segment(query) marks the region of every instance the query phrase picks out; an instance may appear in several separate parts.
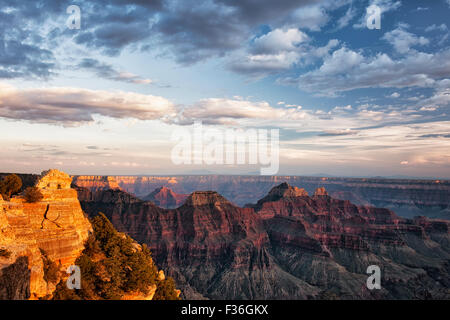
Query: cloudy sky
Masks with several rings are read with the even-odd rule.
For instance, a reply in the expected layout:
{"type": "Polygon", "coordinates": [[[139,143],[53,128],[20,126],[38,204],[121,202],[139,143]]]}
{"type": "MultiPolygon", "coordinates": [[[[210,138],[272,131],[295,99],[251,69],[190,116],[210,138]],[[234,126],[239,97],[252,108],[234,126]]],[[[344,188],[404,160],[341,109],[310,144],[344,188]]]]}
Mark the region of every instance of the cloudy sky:
{"type": "Polygon", "coordinates": [[[0,172],[38,172],[50,168],[58,168],[73,174],[176,174],[202,172],[241,174],[257,172],[253,166],[181,166],[171,163],[171,151],[175,143],[171,138],[172,131],[198,121],[215,128],[260,128],[280,130],[280,174],[302,175],[323,174],[338,176],[405,176],[450,178],[450,0],[415,1],[397,0],[138,0],[83,1],[49,0],[24,1],[0,0],[0,172]],[[367,29],[366,7],[373,4],[381,9],[381,29],[367,29]],[[74,3],[81,9],[81,29],[67,28],[67,8],[74,3]]]}

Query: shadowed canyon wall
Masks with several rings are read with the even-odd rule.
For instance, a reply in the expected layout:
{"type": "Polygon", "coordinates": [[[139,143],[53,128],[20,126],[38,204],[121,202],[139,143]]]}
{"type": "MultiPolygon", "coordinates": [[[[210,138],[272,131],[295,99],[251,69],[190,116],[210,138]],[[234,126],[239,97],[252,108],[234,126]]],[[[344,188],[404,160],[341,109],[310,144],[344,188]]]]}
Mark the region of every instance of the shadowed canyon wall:
{"type": "Polygon", "coordinates": [[[449,258],[450,252],[449,221],[423,218],[411,219],[401,218],[388,209],[354,205],[350,201],[331,198],[325,188],[316,189],[310,197],[306,190],[283,183],[273,189],[262,199],[255,204],[244,208],[236,206],[215,191],[194,191],[181,206],[175,209],[163,209],[118,189],[90,191],[85,188],[77,187],[83,210],[93,215],[101,211],[110,219],[117,229],[150,246],[156,262],[175,278],[186,299],[324,299],[335,298],[358,299],[446,299],[450,298],[449,258]],[[378,265],[383,273],[382,290],[369,291],[366,286],[367,275],[366,270],[369,265],[378,265]]]}

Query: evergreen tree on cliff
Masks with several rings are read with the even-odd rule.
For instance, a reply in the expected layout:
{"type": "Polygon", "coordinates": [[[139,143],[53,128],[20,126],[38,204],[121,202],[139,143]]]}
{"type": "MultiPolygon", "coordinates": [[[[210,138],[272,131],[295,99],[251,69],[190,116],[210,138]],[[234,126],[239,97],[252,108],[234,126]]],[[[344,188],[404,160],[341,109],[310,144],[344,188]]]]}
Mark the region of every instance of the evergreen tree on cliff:
{"type": "Polygon", "coordinates": [[[22,181],[20,177],[15,174],[13,174],[6,176],[0,183],[0,192],[5,199],[8,199],[13,195],[20,191],[20,190],[22,186],[22,181]]]}
{"type": "Polygon", "coordinates": [[[100,214],[92,219],[93,233],[86,242],[84,251],[75,263],[81,270],[81,290],[72,290],[68,289],[65,281],[60,281],[53,295],[53,299],[62,300],[68,299],[73,300],[81,299],[96,300],[102,299],[115,300],[122,299],[126,294],[137,293],[147,296],[152,290],[156,292],[155,296],[159,299],[179,299],[176,291],[173,279],[169,278],[162,281],[158,280],[158,271],[153,262],[150,251],[145,245],[140,246],[130,237],[117,231],[103,213],[100,214]]]}

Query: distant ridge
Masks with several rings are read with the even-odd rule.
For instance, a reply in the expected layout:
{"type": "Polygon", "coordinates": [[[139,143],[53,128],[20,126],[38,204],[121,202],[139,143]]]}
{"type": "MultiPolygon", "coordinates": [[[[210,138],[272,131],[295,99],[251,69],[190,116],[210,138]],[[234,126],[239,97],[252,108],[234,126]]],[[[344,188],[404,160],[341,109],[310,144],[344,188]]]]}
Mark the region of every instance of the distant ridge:
{"type": "Polygon", "coordinates": [[[175,208],[183,204],[188,196],[187,194],[178,194],[174,192],[169,188],[164,186],[156,189],[148,195],[142,198],[143,200],[148,201],[152,201],[156,205],[160,207],[168,209],[175,208]]]}
{"type": "MultiPolygon", "coordinates": [[[[255,203],[260,199],[266,196],[272,188],[285,182],[293,187],[302,188],[311,196],[317,188],[325,187],[330,196],[342,199],[350,199],[359,205],[369,205],[379,207],[387,207],[404,217],[412,217],[420,215],[435,218],[450,219],[450,180],[413,180],[353,178],[308,177],[300,176],[245,176],[207,175],[199,176],[185,175],[183,176],[111,176],[109,182],[113,180],[117,183],[111,187],[119,187],[124,191],[146,199],[156,189],[163,187],[169,188],[174,194],[185,195],[200,190],[213,190],[218,192],[235,204],[243,206],[249,203],[255,203]]],[[[92,190],[106,187],[104,177],[93,178],[93,176],[78,176],[73,179],[75,184],[84,186],[92,190]]],[[[170,207],[175,206],[172,202],[170,207]]],[[[181,203],[176,202],[176,206],[181,203]]]]}

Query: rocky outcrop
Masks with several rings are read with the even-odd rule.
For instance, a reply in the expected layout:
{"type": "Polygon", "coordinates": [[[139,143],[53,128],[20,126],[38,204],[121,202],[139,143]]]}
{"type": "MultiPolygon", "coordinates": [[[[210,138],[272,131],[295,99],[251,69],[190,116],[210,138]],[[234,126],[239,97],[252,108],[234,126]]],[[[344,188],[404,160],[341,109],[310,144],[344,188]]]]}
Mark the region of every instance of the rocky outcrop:
{"type": "Polygon", "coordinates": [[[156,205],[162,208],[170,209],[178,207],[182,205],[188,196],[187,194],[178,194],[174,192],[169,188],[163,186],[154,190],[153,192],[146,196],[141,199],[152,202],[156,205]]]}
{"type": "MultiPolygon", "coordinates": [[[[41,193],[43,197],[40,201],[28,204],[21,194],[5,202],[0,195],[0,300],[7,300],[49,298],[61,299],[65,297],[63,287],[55,291],[57,283],[64,284],[67,267],[74,264],[77,259],[85,248],[85,243],[93,229],[89,220],[82,210],[78,198],[78,191],[82,199],[95,201],[95,203],[108,203],[119,208],[121,204],[141,203],[142,201],[126,193],[112,190],[93,192],[77,186],[77,190],[71,188],[72,178],[68,175],[57,170],[47,170],[35,179],[28,179],[41,193]],[[51,262],[61,274],[49,278],[46,272],[51,262]]],[[[160,283],[158,282],[142,292],[125,292],[121,299],[128,300],[152,300],[160,283]]],[[[143,251],[143,247],[132,239],[133,251],[143,251]]],[[[161,269],[157,281],[162,281],[165,277],[161,269]]],[[[106,258],[101,255],[97,255],[91,260],[106,258]]],[[[125,234],[119,234],[123,239],[127,239],[125,234]]],[[[131,281],[137,281],[135,276],[131,281]]],[[[100,296],[102,292],[94,293],[100,296]]],[[[180,291],[174,292],[179,295],[180,291]]],[[[154,206],[150,201],[149,205],[154,206]]]]}
{"type": "Polygon", "coordinates": [[[117,190],[90,192],[84,189],[79,191],[82,208],[91,215],[101,211],[106,214],[118,229],[149,245],[156,263],[169,272],[181,287],[185,298],[240,299],[316,299],[332,294],[340,298],[355,299],[411,299],[429,296],[448,299],[450,256],[449,225],[446,221],[431,220],[426,218],[404,219],[387,209],[353,205],[348,201],[331,198],[323,189],[318,190],[313,197],[309,197],[304,191],[286,184],[281,184],[273,189],[255,205],[244,208],[238,207],[215,191],[193,192],[183,205],[176,209],[166,210],[117,190]],[[383,271],[383,290],[369,291],[366,286],[367,266],[377,264],[383,271]]]}
{"type": "Polygon", "coordinates": [[[0,247],[11,253],[8,258],[0,257],[0,282],[8,283],[8,289],[0,293],[0,299],[24,299],[42,297],[54,291],[54,285],[44,280],[43,261],[41,250],[44,250],[48,257],[63,269],[73,264],[75,260],[84,248],[84,242],[87,238],[91,228],[89,221],[82,211],[75,190],[70,188],[71,178],[66,174],[56,170],[51,170],[43,172],[35,184],[43,195],[43,199],[35,203],[27,203],[22,196],[17,196],[8,201],[0,200],[0,247]]]}
{"type": "MultiPolygon", "coordinates": [[[[329,194],[338,199],[349,200],[358,205],[368,205],[389,208],[401,216],[412,218],[418,215],[422,215],[434,218],[450,219],[450,180],[418,180],[363,178],[338,178],[287,176],[232,176],[214,175],[196,176],[145,176],[141,177],[133,176],[116,176],[112,177],[122,189],[139,197],[144,197],[157,188],[164,186],[169,188],[176,193],[185,194],[200,190],[215,190],[237,205],[243,206],[248,203],[254,203],[266,195],[270,189],[285,181],[295,187],[303,188],[311,195],[317,188],[325,187],[329,194]]],[[[85,181],[77,185],[93,189],[100,183],[105,177],[92,177],[88,178],[76,177],[74,181],[85,181]]]]}
{"type": "Polygon", "coordinates": [[[259,201],[266,201],[270,200],[274,201],[283,198],[307,197],[308,197],[308,194],[306,190],[302,188],[293,187],[286,183],[282,183],[276,188],[271,189],[267,196],[261,200],[259,201]]]}
{"type": "Polygon", "coordinates": [[[324,187],[319,187],[321,188],[317,188],[314,193],[313,197],[328,196],[328,193],[324,187]]]}

